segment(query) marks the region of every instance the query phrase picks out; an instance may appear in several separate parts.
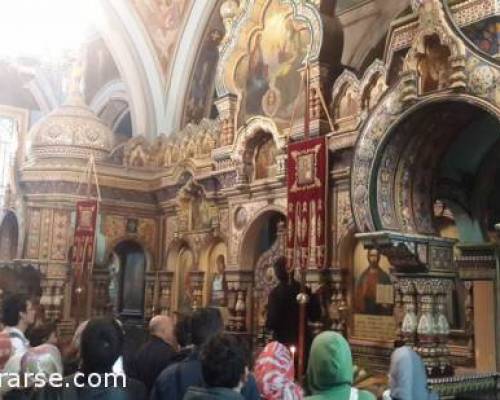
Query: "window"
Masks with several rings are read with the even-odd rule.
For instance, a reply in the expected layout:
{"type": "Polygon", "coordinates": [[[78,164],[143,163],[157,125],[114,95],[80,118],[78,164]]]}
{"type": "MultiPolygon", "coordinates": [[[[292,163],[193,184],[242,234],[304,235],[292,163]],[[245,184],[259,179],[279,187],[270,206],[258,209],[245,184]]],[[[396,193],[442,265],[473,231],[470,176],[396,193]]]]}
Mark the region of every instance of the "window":
{"type": "Polygon", "coordinates": [[[17,128],[17,123],[15,119],[10,117],[0,116],[0,207],[5,206],[5,197],[8,186],[10,182],[11,173],[18,141],[17,128]]]}

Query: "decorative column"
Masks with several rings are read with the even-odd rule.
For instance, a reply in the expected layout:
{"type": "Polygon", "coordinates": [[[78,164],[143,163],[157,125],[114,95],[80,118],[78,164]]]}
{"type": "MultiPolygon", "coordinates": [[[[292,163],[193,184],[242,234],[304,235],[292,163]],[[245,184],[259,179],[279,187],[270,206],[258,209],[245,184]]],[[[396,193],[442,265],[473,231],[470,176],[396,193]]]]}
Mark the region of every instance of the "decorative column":
{"type": "Polygon", "coordinates": [[[332,292],[330,308],[329,312],[331,321],[332,321],[330,328],[331,329],[337,332],[345,335],[347,331],[348,306],[346,298],[345,287],[344,270],[339,267],[332,268],[332,292]]]}
{"type": "MultiPolygon", "coordinates": [[[[309,113],[310,117],[309,126],[309,132],[311,136],[317,136],[325,134],[331,131],[328,112],[328,105],[330,102],[331,90],[333,83],[333,78],[332,68],[328,65],[318,61],[314,61],[309,64],[309,70],[307,74],[307,67],[302,67],[299,71],[305,84],[307,76],[309,80],[309,113]]],[[[304,126],[303,109],[297,109],[292,128],[291,135],[294,138],[299,138],[303,136],[305,128],[304,126]]]]}
{"type": "Polygon", "coordinates": [[[192,296],[193,297],[192,302],[192,309],[197,310],[203,306],[203,295],[204,277],[205,273],[202,271],[190,271],[191,284],[192,296]]]}
{"type": "Polygon", "coordinates": [[[468,338],[468,342],[467,346],[470,353],[474,355],[474,306],[473,285],[473,281],[464,281],[465,295],[464,305],[465,309],[465,332],[468,338]]]}
{"type": "Polygon", "coordinates": [[[42,274],[41,286],[42,292],[40,303],[45,309],[45,316],[50,320],[60,320],[63,316],[64,296],[64,292],[66,284],[65,277],[66,279],[66,268],[64,264],[49,264],[40,266],[40,271],[42,274]]]}
{"type": "Polygon", "coordinates": [[[442,280],[435,283],[434,288],[435,302],[436,306],[435,311],[435,339],[437,346],[436,356],[438,360],[439,371],[436,372],[440,376],[448,376],[453,375],[453,368],[451,367],[449,359],[450,353],[448,346],[448,341],[450,330],[449,323],[447,319],[445,309],[446,311],[447,294],[453,290],[453,285],[451,280],[442,280]]]}
{"type": "Polygon", "coordinates": [[[427,375],[431,377],[438,376],[439,362],[438,358],[439,352],[436,337],[436,331],[435,304],[434,287],[437,283],[429,279],[416,279],[415,284],[417,295],[417,303],[419,306],[419,313],[417,329],[417,349],[422,357],[427,370],[427,375]]]}
{"type": "Polygon", "coordinates": [[[159,275],[159,280],[158,284],[159,288],[158,292],[157,305],[158,312],[163,315],[169,315],[172,307],[172,288],[174,275],[173,272],[168,271],[161,271],[159,275]]]}
{"type": "Polygon", "coordinates": [[[219,112],[219,118],[221,122],[220,147],[231,146],[233,143],[236,131],[236,118],[237,100],[237,96],[232,94],[228,94],[218,99],[215,103],[217,108],[219,112]]]}
{"type": "Polygon", "coordinates": [[[418,324],[416,312],[416,291],[413,282],[409,279],[401,278],[403,279],[398,280],[396,284],[397,299],[396,303],[395,316],[399,332],[398,333],[398,337],[403,340],[411,346],[415,346],[416,342],[417,326],[418,324]]]}
{"type": "Polygon", "coordinates": [[[309,96],[310,102],[310,131],[311,135],[320,135],[328,133],[332,130],[329,120],[330,116],[327,114],[329,110],[327,105],[330,104],[331,98],[331,91],[333,84],[333,75],[331,66],[317,61],[310,64],[309,68],[310,84],[309,96]]]}
{"type": "Polygon", "coordinates": [[[237,333],[239,333],[250,336],[252,331],[252,323],[251,319],[252,313],[252,307],[251,296],[253,285],[253,271],[226,271],[226,278],[228,286],[228,309],[230,314],[228,323],[227,330],[237,333]]]}

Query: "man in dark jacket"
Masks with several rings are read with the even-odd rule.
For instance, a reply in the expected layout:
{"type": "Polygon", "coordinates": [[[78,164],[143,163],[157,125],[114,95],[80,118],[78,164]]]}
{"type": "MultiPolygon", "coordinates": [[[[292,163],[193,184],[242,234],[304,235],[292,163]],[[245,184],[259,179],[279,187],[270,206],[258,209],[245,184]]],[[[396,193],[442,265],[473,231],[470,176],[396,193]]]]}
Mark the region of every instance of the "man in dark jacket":
{"type": "Polygon", "coordinates": [[[34,396],[34,400],[98,400],[102,399],[113,400],[147,400],[146,389],[142,383],[121,374],[112,375],[113,365],[122,353],[124,337],[123,332],[116,320],[105,318],[97,318],[89,321],[82,334],[80,352],[82,360],[81,368],[75,375],[71,375],[63,380],[61,387],[55,387],[47,386],[34,396]]]}
{"type": "MultiPolygon", "coordinates": [[[[185,360],[167,367],[160,375],[154,384],[150,399],[153,400],[182,400],[187,391],[190,386],[194,386],[203,387],[205,384],[202,373],[202,366],[200,356],[200,349],[202,345],[215,335],[223,331],[223,321],[219,310],[215,308],[203,308],[194,312],[191,318],[191,339],[194,346],[193,350],[185,360]]],[[[255,380],[251,374],[241,392],[245,400],[259,400],[260,396],[258,392],[255,380]]]]}
{"type": "Polygon", "coordinates": [[[152,388],[156,379],[159,375],[170,363],[171,359],[175,353],[177,345],[174,334],[174,324],[169,316],[159,315],[152,318],[149,324],[150,338],[140,349],[135,356],[130,373],[130,376],[144,383],[149,393],[152,388]]]}
{"type": "Polygon", "coordinates": [[[202,369],[202,373],[206,387],[190,387],[185,395],[183,400],[244,400],[240,392],[245,377],[246,363],[246,358],[243,350],[234,337],[227,334],[221,333],[211,338],[203,347],[200,356],[202,369]]]}
{"type": "Polygon", "coordinates": [[[300,285],[288,272],[286,266],[286,259],[282,257],[275,262],[274,271],[279,283],[271,292],[268,299],[268,307],[266,323],[266,328],[270,329],[273,333],[273,339],[278,341],[286,345],[293,345],[297,346],[298,340],[299,318],[299,306],[297,300],[297,296],[300,292],[300,285]]]}

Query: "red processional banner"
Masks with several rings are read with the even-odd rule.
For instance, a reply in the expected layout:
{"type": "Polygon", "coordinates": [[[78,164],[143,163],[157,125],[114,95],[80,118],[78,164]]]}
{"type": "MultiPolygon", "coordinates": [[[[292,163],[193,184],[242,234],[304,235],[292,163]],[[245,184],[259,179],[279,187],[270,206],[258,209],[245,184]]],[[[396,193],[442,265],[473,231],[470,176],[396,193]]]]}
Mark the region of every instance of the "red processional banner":
{"type": "Polygon", "coordinates": [[[304,268],[323,268],[326,261],[327,191],[328,156],[327,142],[325,136],[288,144],[287,186],[288,192],[287,239],[287,264],[290,269],[297,267],[304,268]]]}
{"type": "Polygon", "coordinates": [[[71,260],[75,269],[75,280],[78,284],[82,284],[82,281],[87,274],[88,264],[93,262],[94,241],[96,230],[96,224],[98,208],[98,202],[95,200],[89,200],[87,201],[79,201],[76,205],[76,222],[71,260]]]}

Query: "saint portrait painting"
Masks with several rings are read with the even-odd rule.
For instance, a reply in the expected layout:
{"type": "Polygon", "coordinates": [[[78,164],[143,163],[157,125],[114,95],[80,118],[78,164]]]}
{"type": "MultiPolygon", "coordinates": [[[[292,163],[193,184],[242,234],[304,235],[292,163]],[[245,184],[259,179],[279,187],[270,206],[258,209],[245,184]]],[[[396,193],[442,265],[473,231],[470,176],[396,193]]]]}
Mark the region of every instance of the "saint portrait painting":
{"type": "Polygon", "coordinates": [[[389,316],[393,314],[393,286],[389,274],[380,267],[380,253],[375,249],[371,249],[367,251],[368,266],[355,281],[354,302],[355,313],[384,316],[389,316]]]}

